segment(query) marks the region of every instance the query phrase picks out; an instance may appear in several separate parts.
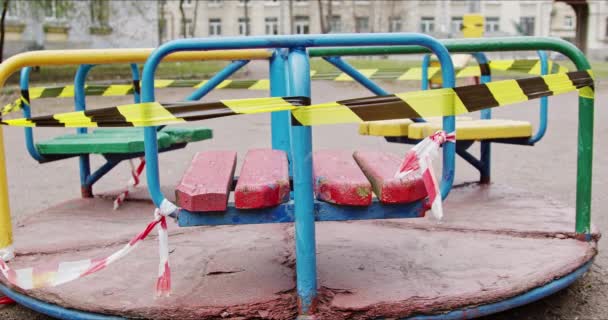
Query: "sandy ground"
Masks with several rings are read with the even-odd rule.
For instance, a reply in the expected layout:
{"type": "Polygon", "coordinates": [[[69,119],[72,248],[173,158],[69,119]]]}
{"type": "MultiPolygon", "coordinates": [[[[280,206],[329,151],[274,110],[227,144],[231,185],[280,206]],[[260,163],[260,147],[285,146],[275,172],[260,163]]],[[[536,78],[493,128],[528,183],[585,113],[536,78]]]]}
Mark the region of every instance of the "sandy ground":
{"type": "MultiPolygon", "coordinates": [[[[577,125],[577,97],[574,93],[550,98],[549,129],[544,139],[534,147],[494,144],[493,149],[493,182],[516,186],[549,194],[571,206],[575,204],[577,125]]],[[[39,165],[27,155],[23,142],[22,130],[15,128],[5,128],[5,138],[12,213],[15,218],[23,217],[53,204],[79,196],[79,183],[77,161],[72,159],[39,165]]],[[[548,298],[529,305],[492,316],[486,319],[608,319],[608,259],[602,248],[607,239],[601,239],[600,252],[589,273],[570,287],[548,298]]],[[[270,147],[269,115],[254,115],[211,120],[195,124],[212,127],[215,136],[213,140],[190,145],[183,151],[161,154],[161,173],[163,185],[175,185],[196,151],[207,149],[238,150],[241,158],[249,147],[270,147]]],[[[608,95],[607,86],[600,86],[596,100],[593,196],[592,210],[594,223],[602,230],[608,230],[608,217],[604,212],[608,206],[608,168],[603,164],[608,163],[608,144],[603,140],[608,134],[608,111],[605,105],[608,95]]],[[[358,136],[356,124],[314,127],[314,148],[369,149],[385,150],[403,154],[409,146],[388,144],[382,138],[358,136]]],[[[364,89],[352,83],[336,83],[320,81],[313,84],[313,102],[323,102],[369,95],[364,89]]],[[[538,117],[538,101],[496,109],[493,115],[497,118],[529,120],[536,126],[538,117]]],[[[95,188],[96,193],[124,185],[129,167],[124,164],[100,181],[95,188]]],[[[49,319],[18,306],[0,308],[0,319],[49,319]]],[[[39,100],[33,104],[38,115],[68,110],[69,100],[39,100]]],[[[264,96],[265,92],[238,90],[219,90],[210,94],[207,99],[251,97],[264,96]]],[[[477,180],[476,172],[462,160],[458,158],[456,183],[477,180]]],[[[89,98],[89,108],[132,102],[129,97],[114,98],[89,98]]],[[[188,89],[172,89],[159,92],[159,101],[176,101],[187,95],[188,89]]],[[[68,132],[64,129],[41,128],[36,130],[37,139],[41,140],[68,132]]],[[[397,84],[383,83],[384,87],[391,92],[404,91],[397,84]]],[[[93,158],[93,165],[102,164],[101,159],[93,158]]]]}

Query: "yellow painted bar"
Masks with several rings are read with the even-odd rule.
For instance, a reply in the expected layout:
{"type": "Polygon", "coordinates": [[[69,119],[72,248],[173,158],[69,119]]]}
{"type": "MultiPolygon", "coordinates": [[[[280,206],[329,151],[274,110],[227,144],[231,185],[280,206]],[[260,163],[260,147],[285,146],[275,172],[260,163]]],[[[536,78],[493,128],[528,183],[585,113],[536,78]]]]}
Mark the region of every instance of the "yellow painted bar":
{"type": "MultiPolygon", "coordinates": [[[[23,53],[10,57],[0,64],[0,87],[3,86],[8,76],[26,66],[74,65],[87,64],[144,63],[154,49],[150,48],[143,48],[141,49],[94,49],[72,50],[50,50],[32,51],[23,53]]],[[[229,50],[181,52],[173,53],[162,60],[165,62],[188,61],[217,60],[262,60],[270,58],[271,54],[270,50],[260,49],[252,50],[229,50]]]]}
{"type": "Polygon", "coordinates": [[[13,243],[12,234],[12,228],[10,212],[8,187],[7,183],[3,136],[3,131],[0,127],[0,259],[7,261],[14,257],[12,243],[13,243]]]}
{"type": "MultiPolygon", "coordinates": [[[[0,88],[2,88],[10,75],[24,67],[31,66],[98,64],[133,63],[144,63],[154,49],[149,48],[141,49],[99,49],[77,50],[46,50],[25,52],[11,57],[0,64],[0,88]]],[[[10,212],[8,186],[6,174],[5,155],[3,140],[3,128],[0,126],[0,258],[7,261],[13,258],[12,235],[12,228],[10,212]]],[[[254,50],[227,50],[192,52],[176,52],[163,59],[163,62],[215,60],[263,60],[271,57],[271,51],[263,49],[254,50]]]]}

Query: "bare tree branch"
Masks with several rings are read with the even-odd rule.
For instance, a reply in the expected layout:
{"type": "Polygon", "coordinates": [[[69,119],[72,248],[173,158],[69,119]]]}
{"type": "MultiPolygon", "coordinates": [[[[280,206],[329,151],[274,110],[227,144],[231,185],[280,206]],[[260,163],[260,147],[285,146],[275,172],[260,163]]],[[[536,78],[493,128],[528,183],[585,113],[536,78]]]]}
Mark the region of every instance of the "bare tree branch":
{"type": "Polygon", "coordinates": [[[4,52],[5,32],[5,20],[8,9],[9,0],[3,0],[2,11],[2,13],[0,19],[0,61],[3,61],[4,52]]]}

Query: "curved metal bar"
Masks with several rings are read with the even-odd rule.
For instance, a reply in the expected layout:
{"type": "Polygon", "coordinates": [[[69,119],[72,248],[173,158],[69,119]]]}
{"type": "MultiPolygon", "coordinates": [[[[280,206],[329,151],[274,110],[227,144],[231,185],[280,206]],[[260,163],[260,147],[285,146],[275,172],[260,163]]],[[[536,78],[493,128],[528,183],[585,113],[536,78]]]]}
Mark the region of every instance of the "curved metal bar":
{"type": "Polygon", "coordinates": [[[19,293],[8,288],[0,283],[0,292],[13,300],[17,303],[29,309],[58,319],[73,320],[125,320],[125,318],[99,314],[92,313],[68,309],[63,307],[38,300],[19,293]]]}
{"type": "MultiPolygon", "coordinates": [[[[89,49],[67,50],[45,50],[33,51],[22,53],[12,56],[5,60],[0,65],[0,87],[3,87],[6,81],[11,74],[24,67],[33,66],[66,65],[99,64],[136,63],[144,62],[154,50],[153,48],[144,48],[142,49],[89,49]]],[[[215,60],[265,60],[269,59],[272,53],[268,50],[218,50],[211,52],[183,52],[170,55],[164,59],[165,62],[188,61],[215,60]]]]}
{"type": "MultiPolygon", "coordinates": [[[[543,138],[545,134],[547,129],[548,119],[548,97],[540,97],[540,117],[539,126],[535,134],[530,138],[529,143],[531,145],[539,141],[543,138]]],[[[548,58],[547,53],[541,50],[538,50],[537,53],[540,59],[541,75],[546,75],[549,73],[548,58]]]]}
{"type": "MultiPolygon", "coordinates": [[[[31,118],[31,110],[29,94],[29,80],[31,71],[31,67],[25,67],[21,69],[20,78],[20,84],[21,96],[25,98],[22,102],[22,113],[25,118],[31,118]],[[26,96],[25,95],[26,92],[28,92],[26,96]]],[[[25,141],[27,150],[31,157],[37,161],[43,161],[44,157],[39,153],[35,145],[35,141],[33,132],[33,128],[29,127],[24,129],[25,141]]]]}
{"type": "MultiPolygon", "coordinates": [[[[209,50],[255,48],[284,48],[338,46],[357,46],[406,45],[419,45],[427,48],[435,53],[439,57],[442,67],[445,71],[443,84],[447,87],[453,87],[454,83],[452,62],[447,50],[434,39],[426,35],[402,33],[404,34],[343,34],[258,37],[228,37],[219,39],[208,38],[204,39],[187,39],[175,40],[164,44],[152,53],[144,66],[143,77],[142,102],[155,102],[154,87],[154,76],[157,66],[164,57],[175,52],[193,50],[209,50]]],[[[148,188],[155,205],[160,207],[166,199],[160,188],[158,161],[158,149],[156,141],[156,132],[154,127],[145,128],[145,142],[147,169],[148,188]]],[[[453,183],[455,158],[455,144],[449,142],[444,149],[444,170],[441,185],[442,197],[447,197],[453,183]]],[[[444,128],[449,131],[454,131],[454,117],[445,117],[444,122],[444,128]]]]}
{"type": "Polygon", "coordinates": [[[531,290],[523,294],[501,301],[494,303],[459,310],[455,310],[444,314],[432,315],[426,315],[416,316],[404,319],[411,320],[455,320],[476,318],[493,314],[511,309],[531,303],[553,294],[569,286],[575,281],[584,275],[592,265],[593,259],[569,274],[542,286],[531,290]]]}
{"type": "MultiPolygon", "coordinates": [[[[476,318],[501,312],[531,303],[554,294],[566,288],[571,285],[585,274],[591,267],[593,260],[591,260],[564,277],[552,281],[544,285],[517,296],[501,301],[469,308],[454,310],[443,314],[431,315],[421,315],[403,319],[404,320],[455,320],[476,318]]],[[[68,309],[25,296],[0,284],[0,292],[14,300],[21,305],[40,313],[61,319],[78,320],[123,320],[123,318],[105,315],[101,315],[68,309]]]]}

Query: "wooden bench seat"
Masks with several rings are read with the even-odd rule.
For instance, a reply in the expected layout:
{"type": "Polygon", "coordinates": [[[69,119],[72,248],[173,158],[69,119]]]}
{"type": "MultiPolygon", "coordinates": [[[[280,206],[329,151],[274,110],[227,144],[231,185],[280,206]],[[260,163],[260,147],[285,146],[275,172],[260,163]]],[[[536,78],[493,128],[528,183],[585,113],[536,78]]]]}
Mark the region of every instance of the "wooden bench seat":
{"type": "Polygon", "coordinates": [[[215,211],[225,211],[226,209],[236,164],[237,154],[233,151],[204,151],[196,154],[176,189],[176,197],[178,206],[190,211],[202,212],[215,211]]]}
{"type": "Polygon", "coordinates": [[[340,205],[359,206],[367,206],[371,204],[372,196],[371,185],[353,158],[352,152],[340,150],[325,150],[315,152],[313,160],[314,170],[315,196],[319,200],[340,205]]]}
{"type": "Polygon", "coordinates": [[[255,149],[247,151],[235,190],[235,207],[239,209],[256,209],[270,207],[278,205],[289,200],[290,189],[288,163],[287,156],[284,151],[268,149],[255,149]]]}
{"type": "Polygon", "coordinates": [[[398,179],[394,177],[403,159],[401,157],[394,154],[377,151],[356,151],[353,156],[359,166],[370,182],[377,197],[382,203],[393,204],[407,203],[422,199],[427,196],[421,176],[411,176],[407,178],[398,179]]]}

